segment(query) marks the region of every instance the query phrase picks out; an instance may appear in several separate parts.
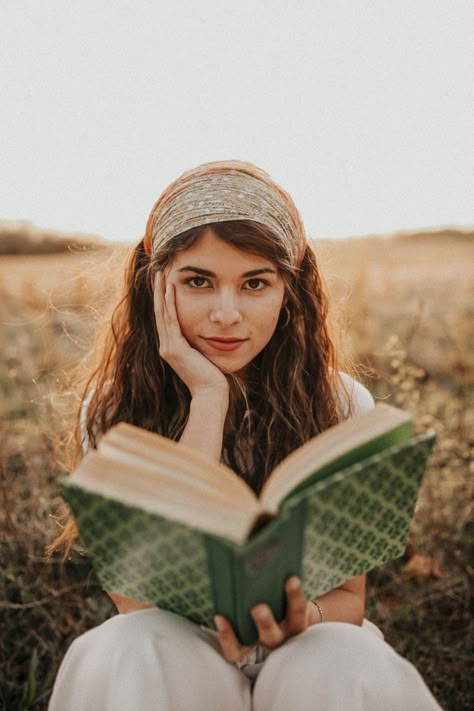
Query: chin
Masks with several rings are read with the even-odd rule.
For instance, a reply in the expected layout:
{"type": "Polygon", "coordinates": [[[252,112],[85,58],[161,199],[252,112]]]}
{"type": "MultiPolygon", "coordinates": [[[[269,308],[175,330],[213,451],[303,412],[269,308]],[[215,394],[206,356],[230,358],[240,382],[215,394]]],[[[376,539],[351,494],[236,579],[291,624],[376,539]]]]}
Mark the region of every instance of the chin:
{"type": "Polygon", "coordinates": [[[212,359],[207,356],[210,361],[224,373],[236,373],[246,368],[250,361],[230,363],[228,358],[221,358],[213,356],[212,359]]]}
{"type": "Polygon", "coordinates": [[[220,362],[212,361],[222,372],[233,373],[238,371],[244,368],[247,364],[246,363],[242,364],[243,363],[232,364],[225,362],[220,362]]]}

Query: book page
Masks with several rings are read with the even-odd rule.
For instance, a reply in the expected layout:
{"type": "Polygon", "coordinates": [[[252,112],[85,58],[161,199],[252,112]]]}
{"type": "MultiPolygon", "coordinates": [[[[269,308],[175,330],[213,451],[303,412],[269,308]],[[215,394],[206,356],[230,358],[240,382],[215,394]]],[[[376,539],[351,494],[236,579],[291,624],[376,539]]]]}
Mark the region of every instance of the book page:
{"type": "MultiPolygon", "coordinates": [[[[274,470],[262,489],[260,499],[263,509],[276,512],[281,501],[303,481],[330,463],[387,433],[411,423],[411,415],[403,410],[378,402],[374,408],[339,423],[313,438],[285,458],[274,470]]],[[[409,426],[406,431],[410,431],[409,426]]]]}
{"type": "Polygon", "coordinates": [[[182,523],[224,536],[240,542],[244,540],[260,515],[261,509],[259,500],[249,485],[227,466],[185,445],[126,423],[119,423],[106,432],[99,442],[96,450],[90,450],[84,457],[78,468],[69,478],[73,484],[131,505],[178,520],[182,523]]]}
{"type": "Polygon", "coordinates": [[[247,501],[248,497],[256,498],[253,492],[243,480],[224,464],[218,463],[204,455],[200,458],[195,456],[198,452],[181,444],[155,434],[146,432],[137,427],[122,424],[113,427],[99,443],[98,450],[101,454],[115,461],[122,467],[128,466],[133,472],[133,476],[146,476],[147,471],[161,478],[165,477],[185,486],[195,487],[199,484],[200,490],[215,494],[219,492],[220,496],[229,502],[247,501]],[[215,482],[220,483],[217,490],[215,482]],[[142,434],[151,435],[144,438],[142,434]]]}
{"type": "Polygon", "coordinates": [[[213,492],[202,489],[202,482],[189,480],[184,484],[169,476],[162,476],[162,471],[143,463],[138,476],[131,474],[129,465],[121,466],[116,459],[104,455],[95,450],[90,450],[77,469],[72,475],[64,478],[64,485],[74,485],[107,498],[115,499],[126,505],[134,506],[195,528],[240,542],[245,540],[260,512],[260,508],[257,498],[252,499],[243,506],[237,501],[223,497],[217,487],[213,492]]]}

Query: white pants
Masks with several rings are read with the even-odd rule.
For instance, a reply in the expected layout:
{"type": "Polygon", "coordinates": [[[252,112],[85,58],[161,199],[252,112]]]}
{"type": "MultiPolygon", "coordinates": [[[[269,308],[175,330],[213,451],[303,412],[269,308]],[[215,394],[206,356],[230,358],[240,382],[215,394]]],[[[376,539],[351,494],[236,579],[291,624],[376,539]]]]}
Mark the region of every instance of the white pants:
{"type": "Polygon", "coordinates": [[[219,644],[212,632],[170,612],[155,607],[126,614],[119,614],[81,635],[71,644],[59,668],[48,711],[270,711],[407,711],[440,711],[439,707],[416,669],[383,640],[380,631],[370,623],[360,627],[346,623],[330,622],[312,626],[274,650],[258,647],[237,664],[228,662],[221,653],[219,644]]]}

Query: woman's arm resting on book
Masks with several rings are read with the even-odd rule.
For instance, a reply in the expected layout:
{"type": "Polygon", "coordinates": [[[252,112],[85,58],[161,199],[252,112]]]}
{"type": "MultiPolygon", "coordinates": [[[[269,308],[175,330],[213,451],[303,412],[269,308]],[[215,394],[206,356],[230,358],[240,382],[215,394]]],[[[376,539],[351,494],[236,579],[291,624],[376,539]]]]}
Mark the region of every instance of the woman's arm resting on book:
{"type": "MultiPolygon", "coordinates": [[[[322,596],[315,599],[321,608],[324,622],[333,621],[347,622],[361,626],[364,618],[365,608],[366,574],[362,574],[350,580],[322,596]]],[[[308,625],[313,625],[321,622],[321,616],[317,607],[312,602],[308,601],[307,605],[308,625]]]]}

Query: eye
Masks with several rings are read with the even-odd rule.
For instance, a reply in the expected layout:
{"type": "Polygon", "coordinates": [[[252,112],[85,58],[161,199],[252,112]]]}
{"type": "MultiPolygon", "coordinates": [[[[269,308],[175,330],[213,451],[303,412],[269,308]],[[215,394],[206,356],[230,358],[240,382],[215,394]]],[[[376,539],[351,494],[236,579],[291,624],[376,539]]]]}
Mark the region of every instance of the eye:
{"type": "MultiPolygon", "coordinates": [[[[194,276],[196,277],[191,277],[185,280],[185,284],[188,284],[191,288],[200,289],[204,287],[204,284],[193,284],[190,282],[208,282],[207,278],[200,276],[194,276]]],[[[268,281],[261,279],[257,278],[253,278],[246,281],[246,283],[250,285],[252,283],[262,284],[262,288],[255,288],[251,287],[245,290],[256,291],[262,291],[265,287],[270,285],[268,281]]]]}
{"type": "Polygon", "coordinates": [[[259,282],[263,285],[261,289],[252,288],[248,290],[256,291],[260,291],[266,288],[264,287],[270,285],[268,284],[270,283],[265,280],[257,278],[252,278],[247,281],[248,285],[252,282],[259,282]]]}
{"type": "Polygon", "coordinates": [[[193,288],[201,288],[201,286],[191,285],[191,282],[194,281],[198,280],[203,281],[208,281],[207,279],[201,276],[194,276],[196,277],[191,277],[185,280],[185,284],[189,284],[193,288]]]}

